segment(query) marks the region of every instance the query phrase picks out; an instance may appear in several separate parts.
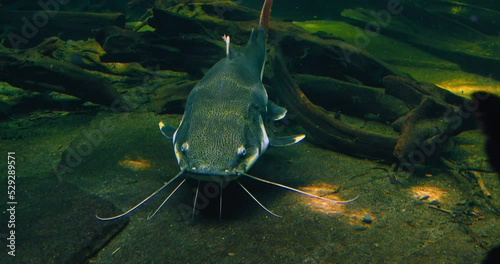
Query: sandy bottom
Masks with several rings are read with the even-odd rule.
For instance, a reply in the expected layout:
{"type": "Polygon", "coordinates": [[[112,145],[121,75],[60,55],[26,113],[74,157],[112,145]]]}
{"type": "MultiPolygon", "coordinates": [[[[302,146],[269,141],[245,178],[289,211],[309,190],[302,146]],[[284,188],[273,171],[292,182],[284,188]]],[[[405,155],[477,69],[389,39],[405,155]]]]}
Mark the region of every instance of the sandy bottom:
{"type": "MultiPolygon", "coordinates": [[[[485,185],[494,196],[486,198],[473,180],[433,168],[410,175],[402,172],[395,174],[400,184],[392,184],[388,176],[389,165],[351,157],[319,148],[306,141],[290,147],[269,149],[251,169],[250,174],[335,200],[349,200],[359,195],[358,200],[350,204],[341,205],[312,198],[247,179],[240,179],[243,185],[269,209],[284,217],[276,218],[265,212],[236,184],[230,184],[223,191],[222,220],[219,220],[219,207],[218,190],[204,187],[208,202],[199,201],[194,219],[191,214],[196,181],[183,185],[153,219],[147,220],[148,214],[155,209],[173,188],[161,193],[149,203],[130,215],[130,224],[90,261],[100,263],[303,263],[472,263],[480,261],[485,255],[487,248],[500,243],[499,218],[495,213],[494,205],[499,203],[500,183],[494,173],[481,173],[485,185]]],[[[70,171],[59,176],[59,180],[74,184],[86,192],[111,201],[125,211],[158,188],[178,172],[172,146],[159,132],[157,125],[160,120],[175,125],[179,122],[179,116],[159,116],[147,113],[118,114],[101,112],[97,115],[70,114],[47,119],[28,129],[18,129],[22,139],[2,140],[2,149],[17,151],[19,183],[28,184],[31,177],[54,178],[53,165],[67,147],[86,140],[105,123],[112,126],[79,164],[70,171]]],[[[466,167],[483,167],[482,136],[473,131],[459,136],[453,148],[468,157],[455,161],[466,167]]],[[[96,214],[107,215],[99,208],[95,208],[96,214]]],[[[53,243],[49,239],[39,243],[53,243]]]]}

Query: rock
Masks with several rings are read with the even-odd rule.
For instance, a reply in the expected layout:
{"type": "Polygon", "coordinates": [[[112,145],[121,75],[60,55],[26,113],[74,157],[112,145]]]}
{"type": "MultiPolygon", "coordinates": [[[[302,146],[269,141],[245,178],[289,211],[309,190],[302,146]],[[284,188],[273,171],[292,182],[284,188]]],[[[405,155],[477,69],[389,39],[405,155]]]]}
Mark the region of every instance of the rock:
{"type": "Polygon", "coordinates": [[[430,195],[425,195],[421,197],[420,198],[421,201],[426,200],[430,198],[430,195]]]}
{"type": "Polygon", "coordinates": [[[440,204],[439,200],[435,199],[434,199],[430,201],[429,200],[429,204],[434,205],[439,205],[440,204]]]}
{"type": "Polygon", "coordinates": [[[365,214],[363,218],[362,217],[362,222],[365,223],[369,224],[372,223],[373,220],[371,216],[369,215],[371,214],[365,214]]]}

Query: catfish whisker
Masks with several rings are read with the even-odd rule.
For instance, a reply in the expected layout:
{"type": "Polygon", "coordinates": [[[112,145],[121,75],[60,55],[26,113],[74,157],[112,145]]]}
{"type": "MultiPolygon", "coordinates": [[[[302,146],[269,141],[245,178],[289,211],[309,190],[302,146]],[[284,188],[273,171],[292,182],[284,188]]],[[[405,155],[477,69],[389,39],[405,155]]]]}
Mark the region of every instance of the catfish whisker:
{"type": "Polygon", "coordinates": [[[149,220],[153,218],[156,214],[162,207],[172,196],[180,187],[186,180],[187,179],[183,179],[179,184],[165,199],[162,203],[152,214],[150,213],[147,218],[147,220],[149,220]]]}
{"type": "Polygon", "coordinates": [[[198,181],[198,184],[196,190],[194,200],[192,214],[192,220],[194,220],[195,212],[196,208],[196,204],[198,196],[199,189],[200,183],[199,179],[198,181]]]}
{"type": "Polygon", "coordinates": [[[261,182],[276,186],[295,192],[314,198],[319,199],[326,201],[331,202],[338,204],[349,204],[355,201],[359,198],[359,195],[356,197],[352,199],[344,201],[333,200],[302,191],[285,185],[270,181],[259,178],[245,173],[241,173],[239,174],[261,182]]]}
{"type": "Polygon", "coordinates": [[[161,191],[171,183],[181,176],[184,172],[184,170],[182,170],[170,180],[157,190],[130,209],[123,213],[115,216],[109,217],[101,217],[97,215],[96,214],[96,218],[102,221],[106,221],[118,219],[125,216],[129,214],[133,211],[135,210],[146,202],[154,196],[161,191]]]}
{"type": "Polygon", "coordinates": [[[278,218],[282,218],[283,217],[274,213],[268,209],[253,196],[239,181],[235,181],[243,188],[243,190],[247,192],[252,199],[262,207],[265,211],[274,216],[278,218]]]}

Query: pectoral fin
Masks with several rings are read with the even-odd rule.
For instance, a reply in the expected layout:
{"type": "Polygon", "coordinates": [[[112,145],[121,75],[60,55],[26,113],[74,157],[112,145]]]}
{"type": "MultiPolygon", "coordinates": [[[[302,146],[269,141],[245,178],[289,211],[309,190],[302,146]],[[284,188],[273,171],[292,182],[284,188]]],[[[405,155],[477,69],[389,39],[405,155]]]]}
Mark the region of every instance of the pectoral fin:
{"type": "Polygon", "coordinates": [[[288,111],[284,108],[279,106],[273,102],[272,101],[268,101],[267,110],[267,116],[268,120],[276,121],[280,120],[284,118],[287,112],[288,111]]]}
{"type": "Polygon", "coordinates": [[[159,127],[162,134],[166,137],[170,139],[172,138],[176,130],[177,129],[167,124],[166,126],[161,120],[159,123],[159,127]]]}
{"type": "Polygon", "coordinates": [[[274,137],[269,139],[270,141],[270,146],[275,147],[283,147],[291,145],[299,142],[306,137],[305,136],[304,134],[300,134],[299,135],[280,137],[274,137]]]}

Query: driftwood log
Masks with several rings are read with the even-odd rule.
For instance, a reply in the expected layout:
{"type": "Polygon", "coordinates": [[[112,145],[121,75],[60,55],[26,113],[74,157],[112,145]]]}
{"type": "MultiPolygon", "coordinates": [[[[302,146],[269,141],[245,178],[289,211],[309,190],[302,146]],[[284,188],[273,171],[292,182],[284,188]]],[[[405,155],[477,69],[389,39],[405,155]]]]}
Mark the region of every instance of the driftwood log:
{"type": "MultiPolygon", "coordinates": [[[[497,66],[500,62],[500,55],[497,38],[499,28],[493,17],[498,17],[498,11],[451,1],[442,1],[438,3],[426,3],[415,1],[404,1],[404,15],[393,15],[387,23],[380,21],[384,34],[409,43],[435,55],[457,63],[463,70],[476,73],[500,80],[500,72],[497,66]],[[478,31],[473,27],[488,28],[487,33],[495,32],[492,37],[478,31]],[[481,13],[481,22],[471,18],[481,13]],[[452,19],[442,16],[441,12],[447,12],[452,19]],[[460,9],[460,12],[453,12],[451,6],[460,9]],[[463,24],[465,16],[467,23],[474,26],[463,24]],[[467,12],[472,12],[468,16],[467,12]]],[[[368,23],[373,23],[374,19],[371,14],[372,10],[361,8],[347,9],[341,13],[347,22],[363,28],[368,23]]]]}
{"type": "Polygon", "coordinates": [[[463,131],[476,128],[476,120],[473,118],[472,111],[466,113],[464,107],[470,106],[471,101],[453,94],[432,84],[426,83],[421,83],[400,77],[392,76],[386,76],[383,80],[387,94],[392,95],[398,98],[405,100],[412,109],[393,123],[393,128],[401,133],[394,150],[394,156],[401,160],[406,158],[415,159],[414,155],[417,148],[424,149],[432,147],[435,151],[429,150],[429,159],[436,155],[439,156],[439,145],[444,143],[451,137],[463,131]]]}
{"type": "Polygon", "coordinates": [[[40,42],[47,37],[58,36],[66,40],[83,40],[93,36],[93,31],[106,26],[111,26],[124,27],[126,20],[125,15],[120,13],[94,13],[90,12],[50,11],[39,10],[37,11],[0,11],[0,25],[9,28],[4,45],[9,48],[22,49],[36,46],[40,42]]]}
{"type": "MultiPolygon", "coordinates": [[[[313,35],[291,23],[279,21],[273,21],[270,25],[268,40],[271,46],[276,46],[280,48],[291,71],[322,76],[331,76],[340,80],[353,81],[366,85],[382,87],[382,78],[387,75],[409,76],[391,69],[388,65],[364,51],[337,39],[326,39],[313,35]]],[[[219,38],[224,34],[230,34],[232,45],[244,45],[248,39],[249,32],[259,24],[256,20],[259,16],[258,12],[230,2],[228,3],[187,3],[165,10],[153,9],[153,17],[149,19],[149,25],[156,29],[155,33],[168,38],[180,37],[194,40],[182,50],[182,54],[193,54],[202,51],[210,66],[223,57],[224,52],[223,43],[219,38]],[[206,57],[206,53],[214,54],[217,56],[206,57]],[[217,46],[211,46],[215,39],[217,46]],[[220,10],[227,10],[222,14],[220,10]]]]}
{"type": "Polygon", "coordinates": [[[385,93],[384,89],[356,84],[328,77],[300,74],[292,75],[293,79],[307,97],[314,103],[320,105],[327,110],[333,112],[344,113],[361,118],[375,118],[383,122],[391,123],[401,116],[407,113],[410,109],[404,99],[400,99],[385,93]]]}
{"type": "Polygon", "coordinates": [[[51,43],[55,43],[55,39],[51,39],[41,45],[39,49],[30,49],[20,53],[16,53],[4,50],[0,51],[0,80],[4,81],[13,86],[28,90],[43,92],[54,91],[74,96],[84,100],[112,107],[118,111],[126,111],[128,110],[126,101],[108,80],[96,74],[93,74],[71,63],[54,59],[44,55],[51,43]]]}
{"type": "Polygon", "coordinates": [[[177,71],[188,72],[192,76],[198,79],[203,76],[203,70],[211,67],[223,55],[223,47],[216,38],[210,38],[204,35],[185,35],[181,34],[182,28],[179,26],[178,32],[170,36],[164,36],[157,33],[149,32],[138,32],[110,26],[98,30],[95,37],[106,53],[100,58],[104,62],[138,62],[145,67],[159,67],[163,69],[173,69],[177,71]]]}
{"type": "Polygon", "coordinates": [[[368,157],[382,159],[390,161],[394,158],[392,153],[397,140],[397,138],[366,131],[346,125],[326,113],[311,102],[302,92],[292,79],[283,61],[279,55],[275,55],[271,57],[271,61],[273,72],[273,87],[279,95],[280,100],[290,112],[296,116],[298,123],[306,129],[318,142],[321,146],[353,155],[363,157],[368,157]]]}

